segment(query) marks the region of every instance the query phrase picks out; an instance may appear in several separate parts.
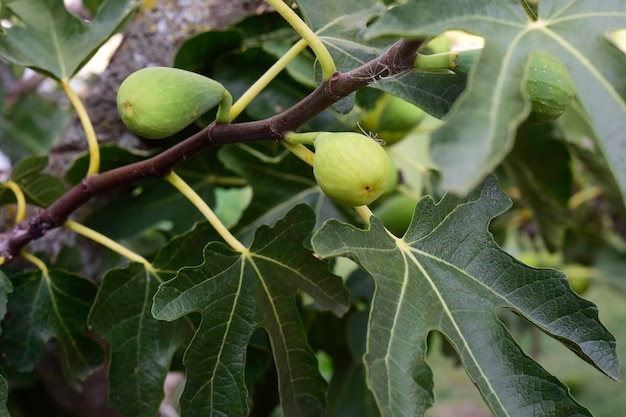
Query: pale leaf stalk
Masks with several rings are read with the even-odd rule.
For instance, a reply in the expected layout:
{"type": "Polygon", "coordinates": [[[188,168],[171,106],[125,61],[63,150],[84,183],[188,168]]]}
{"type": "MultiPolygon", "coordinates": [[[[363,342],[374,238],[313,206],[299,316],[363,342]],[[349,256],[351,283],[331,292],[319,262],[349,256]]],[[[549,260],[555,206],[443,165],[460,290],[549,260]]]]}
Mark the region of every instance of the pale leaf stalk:
{"type": "Polygon", "coordinates": [[[81,99],[72,89],[67,78],[66,79],[61,80],[61,86],[68,97],[76,112],[83,127],[87,140],[89,152],[89,165],[87,175],[91,175],[99,172],[100,168],[100,152],[96,135],[92,122],[81,99]]]}
{"type": "Polygon", "coordinates": [[[365,223],[369,226],[370,224],[370,219],[373,215],[372,211],[371,210],[367,205],[363,205],[363,206],[354,207],[354,208],[357,213],[365,223]]]}
{"type": "Polygon", "coordinates": [[[12,191],[16,199],[16,214],[15,223],[18,223],[24,220],[26,211],[26,202],[24,194],[21,188],[18,184],[10,180],[4,183],[4,185],[7,188],[12,191]]]}
{"type": "Polygon", "coordinates": [[[34,255],[25,251],[25,250],[20,251],[20,256],[34,265],[41,271],[46,280],[49,280],[49,271],[45,263],[34,255]]]}
{"type": "Polygon", "coordinates": [[[233,121],[250,103],[275,77],[285,69],[288,64],[301,52],[306,48],[307,43],[303,38],[296,43],[258,79],[248,89],[235,103],[231,108],[230,117],[230,121],[233,121]]]}
{"type": "Polygon", "coordinates": [[[137,262],[143,264],[146,270],[155,275],[157,274],[152,264],[146,259],[140,255],[118,243],[106,236],[100,233],[77,222],[69,220],[64,223],[64,227],[80,235],[100,244],[126,258],[132,262],[137,262]]]}
{"type": "Polygon", "coordinates": [[[281,0],[266,0],[294,29],[308,44],[311,48],[316,56],[321,66],[323,73],[323,80],[327,82],[336,71],[336,66],[329,52],[320,39],[296,13],[286,4],[281,0]]]}
{"type": "Polygon", "coordinates": [[[202,198],[179,176],[173,171],[164,177],[164,178],[180,192],[198,209],[217,232],[232,249],[243,254],[247,254],[248,250],[242,243],[238,241],[232,233],[228,230],[202,198]]]}

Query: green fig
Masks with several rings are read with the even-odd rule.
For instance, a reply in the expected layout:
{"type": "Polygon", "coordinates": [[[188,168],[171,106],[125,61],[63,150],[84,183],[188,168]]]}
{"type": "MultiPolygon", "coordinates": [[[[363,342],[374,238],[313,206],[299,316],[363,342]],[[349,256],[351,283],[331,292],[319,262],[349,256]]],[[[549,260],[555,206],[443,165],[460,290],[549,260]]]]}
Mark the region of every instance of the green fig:
{"type": "Polygon", "coordinates": [[[569,106],[575,95],[574,85],[562,64],[551,56],[546,54],[533,54],[530,62],[528,76],[526,83],[526,91],[531,101],[531,112],[526,121],[533,123],[547,123],[560,117],[569,106]]]}
{"type": "Polygon", "coordinates": [[[216,81],[198,74],[181,69],[165,67],[148,67],[137,71],[126,78],[120,86],[117,95],[117,105],[119,113],[125,125],[132,131],[142,137],[152,139],[161,139],[175,134],[190,124],[201,115],[221,102],[227,93],[224,87],[216,81]]]}
{"type": "Polygon", "coordinates": [[[386,145],[394,144],[403,138],[414,128],[418,125],[425,116],[425,112],[420,108],[405,100],[387,93],[385,93],[377,101],[375,107],[371,110],[363,114],[359,122],[359,126],[363,129],[375,133],[377,137],[384,141],[386,145]]]}
{"type": "Polygon", "coordinates": [[[355,207],[370,204],[384,193],[393,177],[393,163],[385,151],[378,142],[362,134],[350,132],[343,132],[339,133],[323,133],[318,135],[313,142],[315,149],[315,155],[313,167],[314,175],[319,186],[328,197],[337,203],[355,207]]]}
{"type": "Polygon", "coordinates": [[[374,210],[374,214],[381,220],[387,229],[395,235],[399,237],[404,235],[412,219],[416,207],[417,201],[409,197],[402,194],[397,194],[390,197],[383,202],[374,210]]]}
{"type": "MultiPolygon", "coordinates": [[[[575,95],[575,88],[566,70],[561,63],[550,55],[542,53],[536,53],[531,55],[525,87],[526,93],[531,103],[531,111],[526,120],[531,123],[548,123],[560,117],[569,106],[575,95]]],[[[474,62],[480,54],[480,49],[455,52],[449,68],[458,74],[467,76],[474,62]]]]}

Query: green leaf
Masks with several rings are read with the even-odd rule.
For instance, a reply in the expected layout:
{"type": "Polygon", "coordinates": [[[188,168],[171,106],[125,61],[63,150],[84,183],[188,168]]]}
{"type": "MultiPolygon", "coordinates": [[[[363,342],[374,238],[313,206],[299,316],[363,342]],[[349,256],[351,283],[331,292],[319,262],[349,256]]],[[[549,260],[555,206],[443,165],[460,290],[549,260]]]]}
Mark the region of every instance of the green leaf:
{"type": "Polygon", "coordinates": [[[0,271],[0,317],[4,317],[6,313],[9,294],[13,292],[13,286],[10,280],[4,272],[0,271]]]}
{"type": "Polygon", "coordinates": [[[36,155],[40,156],[47,155],[69,122],[71,115],[71,111],[61,107],[55,102],[36,94],[29,94],[10,106],[5,106],[4,112],[0,117],[0,149],[14,162],[28,156],[36,155]]]}
{"type": "Polygon", "coordinates": [[[315,357],[308,344],[299,314],[295,296],[298,290],[306,292],[324,309],[328,309],[339,315],[347,311],[347,293],[339,278],[328,273],[326,264],[316,259],[302,244],[316,223],[311,209],[304,205],[298,205],[272,227],[262,226],[257,229],[254,241],[246,253],[235,252],[221,243],[212,242],[205,248],[203,265],[181,269],[174,279],[163,284],[155,296],[153,314],[161,320],[174,320],[192,312],[201,313],[202,322],[185,354],[184,361],[187,371],[187,382],[181,398],[183,416],[213,415],[246,416],[248,412],[247,392],[244,382],[245,347],[255,330],[262,328],[268,333],[277,369],[282,406],[286,416],[321,416],[324,410],[325,382],[319,374],[315,357]]]}
{"type": "Polygon", "coordinates": [[[10,417],[10,414],[7,408],[8,391],[9,391],[7,382],[4,376],[0,375],[0,417],[10,417]]]}
{"type": "MultiPolygon", "coordinates": [[[[60,179],[52,175],[41,172],[48,166],[48,157],[36,156],[23,159],[16,163],[11,172],[11,179],[19,185],[25,196],[28,203],[31,203],[41,207],[46,207],[51,204],[64,194],[66,188],[60,179]]],[[[12,193],[0,192],[0,204],[16,201],[12,193]]]]}
{"type": "Polygon", "coordinates": [[[129,18],[137,3],[132,0],[107,0],[101,5],[93,19],[88,23],[69,13],[62,2],[55,0],[19,0],[11,2],[7,7],[20,18],[0,34],[0,55],[14,63],[32,68],[60,80],[69,80],[109,37],[129,18]]]}
{"type": "Polygon", "coordinates": [[[492,0],[474,0],[471,7],[459,7],[455,0],[440,1],[434,4],[425,0],[409,0],[407,4],[388,9],[384,15],[369,28],[368,36],[376,37],[386,35],[417,37],[438,34],[449,29],[459,29],[485,37],[485,47],[468,80],[468,89],[457,102],[445,125],[433,135],[433,158],[442,170],[444,189],[467,193],[498,165],[512,148],[517,125],[529,112],[530,106],[523,93],[526,66],[532,52],[541,51],[549,53],[564,64],[573,79],[579,97],[590,116],[599,139],[602,152],[610,162],[614,174],[620,184],[623,196],[626,189],[626,166],[622,162],[626,156],[621,132],[626,129],[626,105],[622,83],[626,56],[606,38],[607,31],[626,27],[626,2],[621,0],[604,1],[600,3],[581,0],[575,0],[565,3],[555,0],[542,0],[539,5],[539,18],[534,22],[527,17],[520,2],[499,1],[496,6],[492,0]]]}
{"type": "Polygon", "coordinates": [[[314,235],[312,245],[321,257],[350,256],[375,279],[376,289],[370,316],[366,361],[368,381],[384,416],[421,416],[432,403],[433,375],[424,359],[427,334],[432,330],[440,330],[455,348],[469,375],[496,416],[590,416],[589,412],[569,397],[568,388],[524,353],[496,315],[496,309],[503,308],[514,311],[546,333],[557,339],[583,359],[613,379],[619,378],[614,338],[599,321],[597,308],[571,291],[565,276],[554,269],[530,269],[497,247],[487,229],[490,220],[510,207],[510,201],[498,187],[494,177],[489,177],[480,187],[464,198],[449,195],[436,205],[427,197],[420,201],[409,229],[401,240],[389,235],[378,219],[374,217],[368,230],[361,230],[334,220],[328,222],[314,235]]]}
{"type": "MultiPolygon", "coordinates": [[[[375,0],[347,0],[343,1],[325,0],[298,0],[297,4],[307,22],[326,46],[334,60],[338,70],[345,72],[360,66],[378,56],[397,39],[396,38],[368,39],[364,37],[366,28],[373,18],[384,12],[385,7],[375,0]]],[[[415,104],[435,116],[441,117],[448,112],[452,104],[465,87],[465,79],[454,74],[440,74],[411,72],[381,80],[371,86],[398,96],[415,104]]],[[[379,74],[370,74],[372,81],[379,74]]],[[[423,8],[428,9],[430,5],[423,8]]]]}
{"type": "MultiPolygon", "coordinates": [[[[171,232],[175,234],[183,233],[192,227],[195,222],[202,220],[202,214],[180,192],[163,179],[149,179],[139,183],[131,188],[124,190],[105,204],[92,212],[85,221],[86,225],[99,231],[114,239],[138,235],[145,230],[160,222],[168,222],[171,226],[171,232]]],[[[176,168],[176,173],[182,177],[209,205],[214,206],[214,185],[215,177],[220,175],[221,167],[217,159],[215,151],[207,151],[176,168]]],[[[116,158],[112,163],[123,163],[127,158],[129,162],[135,157],[129,153],[125,155],[116,151],[109,154],[116,158]]]]}
{"type": "Polygon", "coordinates": [[[4,350],[8,364],[22,372],[34,369],[47,343],[53,339],[57,341],[64,372],[69,383],[75,384],[86,377],[98,366],[102,363],[102,349],[94,340],[86,336],[88,313],[96,293],[96,287],[92,282],[80,276],[59,270],[50,270],[46,272],[40,271],[13,276],[14,291],[9,300],[7,307],[10,316],[5,327],[3,338],[4,350]]]}
{"type": "Polygon", "coordinates": [[[555,137],[556,131],[551,125],[526,125],[522,126],[518,132],[514,148],[505,161],[506,173],[511,176],[516,186],[520,189],[522,199],[532,210],[533,217],[539,225],[539,231],[548,249],[553,251],[560,247],[567,227],[571,220],[567,205],[573,185],[572,174],[570,169],[571,159],[566,147],[562,142],[557,141],[555,137]]]}
{"type": "Polygon", "coordinates": [[[188,343],[193,326],[188,320],[171,323],[157,320],[151,315],[152,299],[161,283],[175,275],[176,271],[183,266],[199,264],[202,260],[202,247],[213,237],[204,224],[183,235],[173,239],[164,246],[153,263],[156,274],[151,273],[142,265],[134,263],[124,268],[111,270],[104,277],[89,318],[90,328],[108,341],[110,345],[110,359],[108,372],[109,384],[109,402],[121,416],[136,417],[152,417],[156,415],[164,395],[162,387],[174,353],[188,343]]]}

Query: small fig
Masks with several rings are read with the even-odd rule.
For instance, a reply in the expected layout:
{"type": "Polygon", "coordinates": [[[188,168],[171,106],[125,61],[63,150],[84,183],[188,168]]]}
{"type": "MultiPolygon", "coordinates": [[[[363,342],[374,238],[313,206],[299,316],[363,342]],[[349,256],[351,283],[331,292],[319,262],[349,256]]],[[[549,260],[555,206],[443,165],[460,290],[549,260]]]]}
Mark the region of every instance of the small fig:
{"type": "Polygon", "coordinates": [[[404,235],[412,219],[417,203],[417,201],[409,197],[402,194],[397,194],[387,199],[374,210],[374,214],[381,220],[387,229],[395,235],[399,237],[404,235]]]}
{"type": "Polygon", "coordinates": [[[529,115],[527,121],[533,123],[547,123],[560,117],[569,106],[575,95],[575,90],[572,82],[562,64],[551,56],[546,54],[533,54],[530,62],[528,76],[526,83],[526,91],[531,102],[532,107],[529,115]]]}
{"type": "MultiPolygon", "coordinates": [[[[550,55],[542,53],[536,53],[531,56],[525,87],[526,93],[531,103],[531,111],[526,121],[532,123],[548,123],[560,117],[569,106],[575,95],[575,88],[566,70],[561,63],[550,55]]],[[[456,52],[449,68],[458,74],[467,76],[474,62],[480,54],[480,49],[456,52]]]]}
{"type": "Polygon", "coordinates": [[[350,132],[343,132],[339,133],[321,133],[314,139],[315,155],[313,168],[316,181],[324,193],[331,199],[337,203],[355,207],[369,204],[381,196],[388,186],[393,176],[393,164],[384,149],[374,140],[362,134],[350,132]]]}
{"type": "Polygon", "coordinates": [[[394,144],[406,136],[412,129],[418,125],[425,116],[425,112],[420,108],[405,100],[387,93],[385,93],[377,101],[375,107],[371,110],[363,114],[359,122],[362,129],[373,132],[388,145],[394,144]]]}
{"type": "Polygon", "coordinates": [[[148,67],[137,71],[126,78],[120,86],[117,95],[117,105],[119,113],[125,125],[132,131],[142,137],[152,139],[161,139],[175,134],[190,124],[201,115],[221,102],[226,91],[224,87],[216,81],[198,74],[181,69],[165,67],[148,67]]]}

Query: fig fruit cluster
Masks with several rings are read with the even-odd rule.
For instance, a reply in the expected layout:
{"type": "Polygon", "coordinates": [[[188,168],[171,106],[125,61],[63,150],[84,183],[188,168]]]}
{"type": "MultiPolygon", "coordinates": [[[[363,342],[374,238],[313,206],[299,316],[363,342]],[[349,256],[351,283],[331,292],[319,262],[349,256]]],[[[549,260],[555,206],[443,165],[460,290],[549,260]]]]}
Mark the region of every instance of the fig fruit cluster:
{"type": "Polygon", "coordinates": [[[332,200],[340,204],[356,207],[370,204],[383,194],[392,180],[394,169],[392,161],[379,143],[371,138],[362,134],[350,132],[331,133],[320,133],[314,140],[315,154],[313,170],[316,181],[324,193],[332,200]]]}
{"type": "Polygon", "coordinates": [[[161,139],[172,135],[182,130],[204,113],[221,102],[226,91],[222,85],[214,80],[196,73],[180,69],[167,67],[147,67],[133,73],[124,80],[120,86],[117,95],[117,107],[123,122],[134,133],[142,137],[150,139],[161,139]]]}

